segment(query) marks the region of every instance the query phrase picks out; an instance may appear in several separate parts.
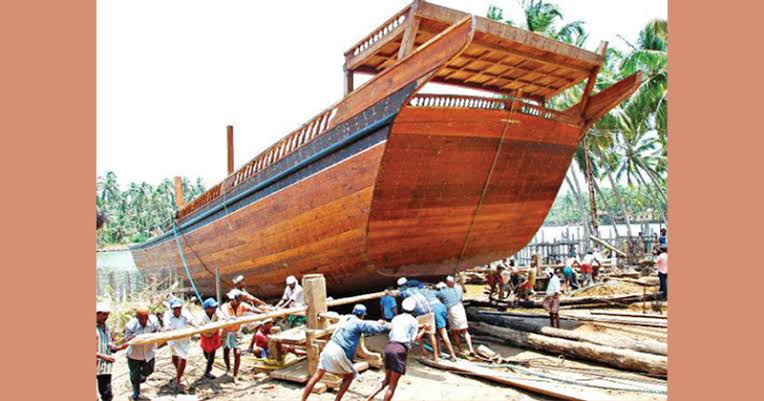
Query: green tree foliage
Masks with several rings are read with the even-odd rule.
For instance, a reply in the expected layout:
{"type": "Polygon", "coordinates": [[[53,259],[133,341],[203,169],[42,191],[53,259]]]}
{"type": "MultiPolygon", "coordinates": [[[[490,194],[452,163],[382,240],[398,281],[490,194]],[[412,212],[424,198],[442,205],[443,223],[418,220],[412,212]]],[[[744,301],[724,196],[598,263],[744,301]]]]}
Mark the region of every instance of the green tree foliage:
{"type": "MultiPolygon", "coordinates": [[[[152,236],[162,232],[171,226],[172,219],[177,209],[175,202],[175,187],[173,181],[169,179],[164,179],[157,185],[152,185],[145,182],[139,183],[130,183],[125,190],[120,189],[115,172],[109,171],[103,176],[97,177],[96,188],[96,203],[97,211],[105,214],[107,221],[97,235],[97,245],[102,246],[133,243],[145,241],[152,236]]],[[[184,177],[182,181],[183,191],[186,203],[202,193],[206,190],[199,177],[194,182],[184,177]]]]}

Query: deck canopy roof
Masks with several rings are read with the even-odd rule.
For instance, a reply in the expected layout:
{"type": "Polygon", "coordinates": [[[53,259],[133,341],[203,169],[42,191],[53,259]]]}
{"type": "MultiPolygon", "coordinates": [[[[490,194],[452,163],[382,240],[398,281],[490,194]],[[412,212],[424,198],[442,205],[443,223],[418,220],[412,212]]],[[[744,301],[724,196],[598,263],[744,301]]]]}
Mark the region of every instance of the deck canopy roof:
{"type": "MultiPolygon", "coordinates": [[[[604,59],[600,54],[557,41],[541,35],[478,16],[474,40],[463,53],[440,70],[431,81],[501,93],[513,93],[520,90],[523,97],[540,100],[545,100],[586,79],[597,72],[604,59]]],[[[345,52],[345,68],[348,73],[357,72],[376,74],[391,66],[410,51],[468,15],[463,12],[422,1],[415,1],[377,28],[369,35],[345,52]]]]}

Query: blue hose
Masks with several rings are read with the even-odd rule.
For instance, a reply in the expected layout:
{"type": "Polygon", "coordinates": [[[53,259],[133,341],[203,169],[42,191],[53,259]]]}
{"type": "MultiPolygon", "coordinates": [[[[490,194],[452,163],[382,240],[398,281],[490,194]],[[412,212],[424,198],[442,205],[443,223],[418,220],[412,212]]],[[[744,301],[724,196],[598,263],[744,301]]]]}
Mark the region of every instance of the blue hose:
{"type": "Polygon", "coordinates": [[[176,224],[173,224],[173,230],[174,236],[179,253],[180,257],[185,269],[186,274],[190,282],[198,300],[201,302],[202,298],[191,276],[189,268],[185,257],[183,251],[182,246],[180,242],[176,224]]]}

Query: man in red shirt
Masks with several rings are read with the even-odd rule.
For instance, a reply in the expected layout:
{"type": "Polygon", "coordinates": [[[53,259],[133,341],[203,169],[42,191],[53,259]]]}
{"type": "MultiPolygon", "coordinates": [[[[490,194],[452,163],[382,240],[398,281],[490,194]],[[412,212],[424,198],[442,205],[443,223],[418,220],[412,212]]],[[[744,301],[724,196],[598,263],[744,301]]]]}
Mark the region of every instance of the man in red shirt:
{"type": "Polygon", "coordinates": [[[253,352],[256,357],[263,358],[268,358],[268,337],[270,334],[273,323],[272,319],[265,319],[258,328],[256,332],[252,337],[248,351],[253,352]]]}

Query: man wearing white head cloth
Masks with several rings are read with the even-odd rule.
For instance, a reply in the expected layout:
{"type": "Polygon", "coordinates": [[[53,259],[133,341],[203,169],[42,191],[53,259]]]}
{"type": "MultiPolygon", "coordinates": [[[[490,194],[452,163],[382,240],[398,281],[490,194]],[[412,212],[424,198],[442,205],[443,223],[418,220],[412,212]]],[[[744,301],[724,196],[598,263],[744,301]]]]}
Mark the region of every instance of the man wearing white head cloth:
{"type": "Polygon", "coordinates": [[[470,354],[474,354],[473,346],[471,341],[471,337],[468,331],[468,323],[465,310],[462,301],[462,296],[463,292],[461,287],[456,284],[453,276],[448,276],[446,280],[446,288],[442,288],[438,291],[437,296],[448,309],[448,321],[453,338],[453,343],[457,351],[461,354],[461,334],[464,334],[470,354]]]}
{"type": "Polygon", "coordinates": [[[265,306],[268,304],[256,297],[250,294],[247,290],[244,276],[240,274],[235,277],[232,281],[234,285],[234,287],[243,293],[242,297],[243,301],[247,302],[255,306],[265,306]]]}
{"type": "MultiPolygon", "coordinates": [[[[290,308],[304,306],[304,299],[303,290],[298,281],[294,276],[291,275],[286,278],[286,285],[284,293],[281,299],[276,306],[278,308],[290,308]]],[[[291,315],[287,316],[291,327],[304,324],[307,321],[305,316],[291,315]]]]}
{"type": "Polygon", "coordinates": [[[328,372],[342,377],[342,381],[335,400],[340,401],[357,374],[352,361],[355,357],[356,349],[362,335],[372,335],[385,333],[390,330],[390,325],[384,321],[375,322],[362,319],[366,316],[366,306],[357,303],[354,307],[351,315],[341,316],[333,334],[321,353],[317,370],[308,382],[304,390],[302,400],[305,401],[311,393],[316,383],[328,372]]]}
{"type": "Polygon", "coordinates": [[[406,373],[407,359],[407,354],[415,342],[422,338],[426,331],[426,327],[420,325],[417,319],[412,315],[416,307],[416,300],[410,297],[403,300],[402,305],[404,313],[395,316],[392,320],[388,343],[384,349],[384,354],[385,376],[383,380],[366,400],[372,400],[384,387],[389,385],[388,389],[384,397],[385,400],[391,400],[398,384],[400,377],[406,373]]]}

